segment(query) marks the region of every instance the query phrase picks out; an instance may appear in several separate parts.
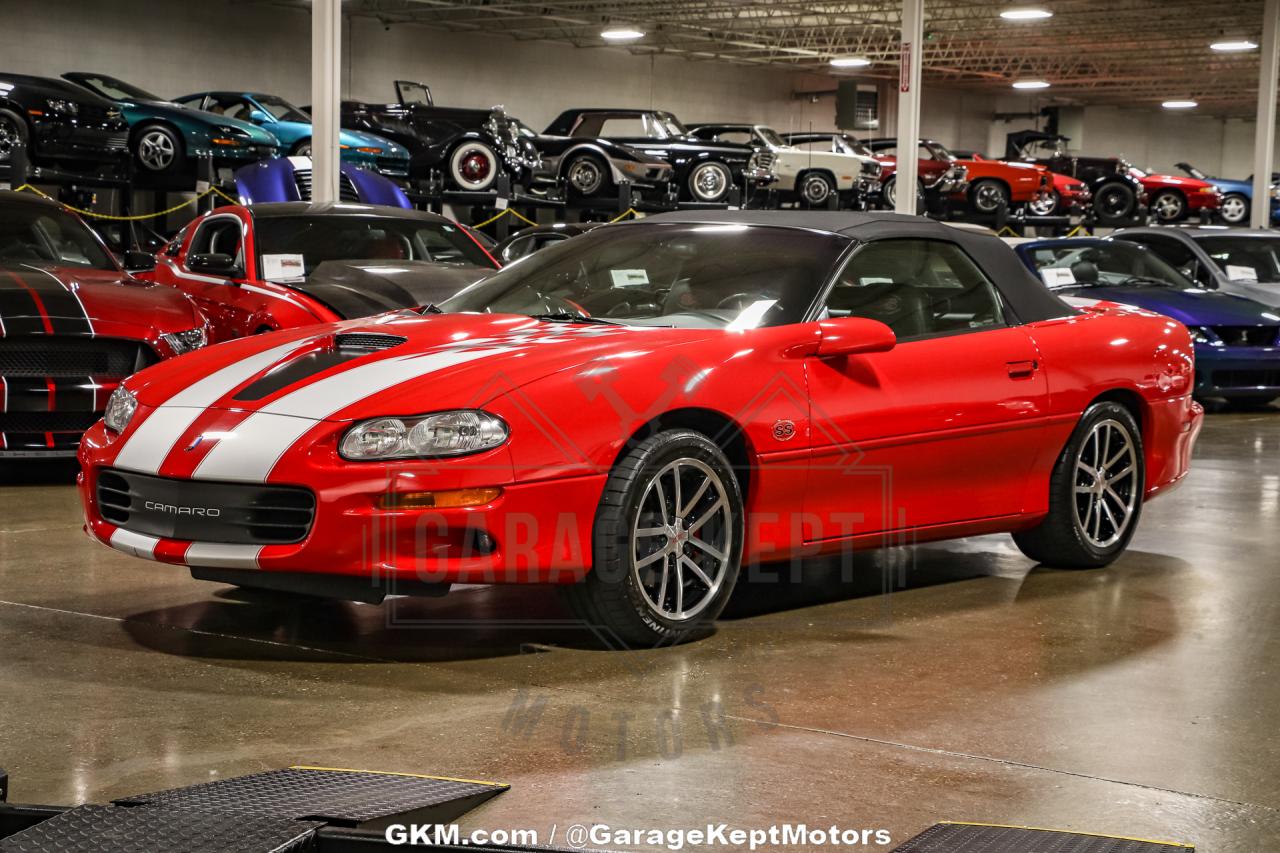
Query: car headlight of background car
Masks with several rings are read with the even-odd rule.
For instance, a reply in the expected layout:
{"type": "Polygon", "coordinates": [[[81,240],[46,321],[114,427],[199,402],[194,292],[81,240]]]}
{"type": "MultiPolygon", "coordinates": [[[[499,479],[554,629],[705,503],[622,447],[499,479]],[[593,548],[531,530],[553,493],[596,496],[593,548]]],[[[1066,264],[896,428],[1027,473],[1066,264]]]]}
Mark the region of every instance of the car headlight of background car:
{"type": "Polygon", "coordinates": [[[74,116],[78,114],[79,110],[79,104],[73,101],[62,99],[47,99],[45,103],[48,112],[61,115],[74,116]]]}
{"type": "Polygon", "coordinates": [[[107,428],[117,433],[123,432],[127,427],[137,407],[137,401],[133,394],[121,385],[109,396],[104,415],[104,421],[107,428]]]}
{"type": "Polygon", "coordinates": [[[202,347],[207,344],[207,333],[205,327],[199,327],[180,332],[163,334],[162,338],[176,354],[182,354],[202,347]]]}
{"type": "Polygon", "coordinates": [[[1210,328],[1199,326],[1187,326],[1194,343],[1215,346],[1223,346],[1222,341],[1210,328]]]}
{"type": "Polygon", "coordinates": [[[340,453],[343,458],[353,461],[370,461],[412,458],[459,456],[497,447],[506,441],[509,434],[507,426],[500,418],[482,411],[458,410],[409,418],[385,417],[363,421],[350,428],[341,440],[340,453]]]}

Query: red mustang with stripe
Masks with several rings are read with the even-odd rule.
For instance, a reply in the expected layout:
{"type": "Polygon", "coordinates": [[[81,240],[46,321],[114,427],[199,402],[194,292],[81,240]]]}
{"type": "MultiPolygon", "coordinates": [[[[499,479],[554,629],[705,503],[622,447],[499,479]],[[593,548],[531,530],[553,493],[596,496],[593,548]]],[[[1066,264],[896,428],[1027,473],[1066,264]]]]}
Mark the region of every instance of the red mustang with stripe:
{"type": "Polygon", "coordinates": [[[90,535],[124,553],[190,568],[195,578],[376,601],[390,593],[438,593],[453,583],[557,583],[586,624],[625,644],[674,642],[704,632],[724,606],[744,563],[801,559],[861,547],[1007,531],[1030,558],[1063,567],[1105,566],[1125,550],[1146,500],[1184,477],[1204,411],[1191,399],[1195,357],[1187,328],[1164,317],[1115,305],[1073,309],[1035,280],[1001,241],[918,218],[890,214],[723,211],[668,214],[599,229],[534,254],[463,291],[438,314],[396,313],[231,342],[131,377],[82,444],[82,495],[90,535]]]}
{"type": "Polygon", "coordinates": [[[55,203],[25,194],[0,193],[0,432],[0,457],[73,456],[82,432],[100,418],[107,399],[124,377],[160,360],[204,345],[206,322],[192,302],[177,292],[129,277],[96,235],[76,217],[55,203]]]}
{"type": "Polygon", "coordinates": [[[195,299],[212,323],[214,340],[218,342],[268,331],[366,316],[396,309],[418,307],[443,300],[501,266],[469,233],[447,218],[421,211],[351,203],[324,205],[305,201],[222,207],[191,222],[157,257],[156,270],[147,277],[179,289],[195,299]]]}

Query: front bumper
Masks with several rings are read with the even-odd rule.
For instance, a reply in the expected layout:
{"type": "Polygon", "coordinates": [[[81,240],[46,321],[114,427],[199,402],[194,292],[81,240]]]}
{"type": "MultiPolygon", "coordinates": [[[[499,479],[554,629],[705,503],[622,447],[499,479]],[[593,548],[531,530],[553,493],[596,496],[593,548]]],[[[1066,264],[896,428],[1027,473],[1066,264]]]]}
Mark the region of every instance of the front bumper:
{"type": "Polygon", "coordinates": [[[1196,380],[1195,393],[1197,397],[1226,398],[1280,396],[1280,347],[1221,347],[1196,345],[1196,380]]]}
{"type": "Polygon", "coordinates": [[[1219,193],[1205,193],[1195,192],[1187,194],[1188,209],[1193,211],[1204,210],[1217,211],[1221,206],[1223,196],[1219,193]]]}
{"type": "Polygon", "coordinates": [[[33,153],[37,159],[43,158],[49,160],[91,162],[114,166],[127,164],[131,157],[128,145],[129,133],[127,125],[89,126],[64,121],[60,119],[46,119],[34,121],[33,153]]]}
{"type": "Polygon", "coordinates": [[[398,579],[418,584],[479,583],[571,583],[581,579],[591,564],[591,525],[607,478],[605,473],[516,483],[506,446],[475,456],[439,463],[365,464],[344,462],[332,449],[346,424],[333,425],[333,442],[320,440],[307,452],[291,453],[271,475],[271,484],[303,486],[315,495],[315,517],[304,540],[290,544],[228,543],[155,536],[112,523],[103,515],[96,493],[99,477],[114,458],[114,437],[99,423],[85,434],[79,456],[82,468],[79,486],[89,536],[124,553],[173,565],[270,573],[309,574],[367,579],[373,587],[398,579]],[[444,509],[383,509],[379,503],[386,495],[483,487],[502,489],[498,497],[484,506],[444,509]]]}

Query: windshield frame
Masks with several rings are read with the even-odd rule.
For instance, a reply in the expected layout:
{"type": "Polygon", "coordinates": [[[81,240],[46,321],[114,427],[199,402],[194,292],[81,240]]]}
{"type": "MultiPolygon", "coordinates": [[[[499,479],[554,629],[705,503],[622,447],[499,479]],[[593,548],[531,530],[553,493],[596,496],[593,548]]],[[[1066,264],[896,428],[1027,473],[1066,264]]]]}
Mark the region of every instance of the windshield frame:
{"type": "Polygon", "coordinates": [[[133,100],[163,102],[167,100],[144,90],[134,85],[108,75],[100,74],[86,74],[83,78],[77,81],[97,94],[116,102],[133,100]],[[125,96],[121,97],[106,91],[90,80],[95,78],[101,81],[101,85],[109,86],[122,92],[125,96]]]}

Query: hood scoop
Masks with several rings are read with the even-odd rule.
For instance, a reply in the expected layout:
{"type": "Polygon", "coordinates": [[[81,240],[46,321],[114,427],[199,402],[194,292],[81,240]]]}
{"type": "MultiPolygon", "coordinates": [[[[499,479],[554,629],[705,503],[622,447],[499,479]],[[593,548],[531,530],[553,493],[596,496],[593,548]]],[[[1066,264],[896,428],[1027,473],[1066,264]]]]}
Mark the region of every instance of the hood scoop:
{"type": "Polygon", "coordinates": [[[382,333],[362,332],[336,334],[333,347],[306,354],[277,366],[239,391],[232,399],[241,402],[251,402],[261,400],[284,389],[309,379],[317,374],[344,363],[378,351],[385,350],[407,342],[407,337],[382,333]]]}
{"type": "Polygon", "coordinates": [[[364,352],[378,351],[388,349],[407,342],[407,337],[383,333],[361,332],[335,334],[334,343],[335,347],[340,350],[358,350],[364,352]]]}

